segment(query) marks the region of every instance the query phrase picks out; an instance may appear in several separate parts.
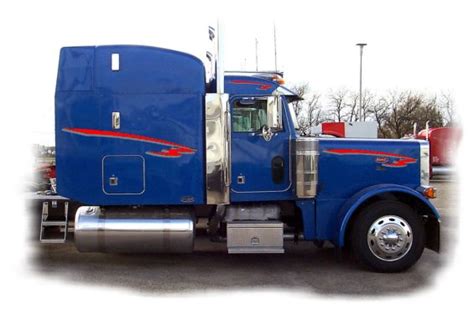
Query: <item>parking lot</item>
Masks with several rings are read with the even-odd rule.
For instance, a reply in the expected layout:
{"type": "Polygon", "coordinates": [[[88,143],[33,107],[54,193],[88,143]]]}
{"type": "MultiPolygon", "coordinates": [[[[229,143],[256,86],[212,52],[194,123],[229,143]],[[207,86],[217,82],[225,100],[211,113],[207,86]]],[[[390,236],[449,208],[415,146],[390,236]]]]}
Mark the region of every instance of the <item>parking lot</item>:
{"type": "Polygon", "coordinates": [[[442,216],[441,244],[442,250],[440,254],[426,250],[418,263],[412,269],[400,274],[381,274],[364,270],[352,260],[347,257],[341,257],[335,249],[328,245],[321,249],[316,248],[311,242],[305,242],[295,245],[291,242],[285,243],[286,254],[280,255],[228,255],[224,243],[210,243],[205,239],[197,238],[194,254],[178,255],[124,255],[93,253],[78,253],[71,241],[66,244],[41,244],[35,240],[35,251],[31,258],[31,267],[45,278],[55,278],[82,285],[118,287],[146,293],[200,293],[206,290],[230,290],[271,289],[296,290],[323,295],[354,295],[385,296],[405,294],[429,287],[440,271],[449,261],[455,244],[457,220],[457,185],[454,180],[440,178],[431,182],[438,190],[438,197],[434,202],[442,216]]]}

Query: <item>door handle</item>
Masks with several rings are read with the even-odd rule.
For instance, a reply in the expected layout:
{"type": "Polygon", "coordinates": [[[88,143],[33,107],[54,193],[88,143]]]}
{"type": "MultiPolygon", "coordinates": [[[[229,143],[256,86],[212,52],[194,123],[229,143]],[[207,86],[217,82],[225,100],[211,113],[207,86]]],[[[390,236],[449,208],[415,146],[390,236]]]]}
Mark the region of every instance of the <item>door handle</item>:
{"type": "Polygon", "coordinates": [[[115,129],[120,129],[120,112],[112,112],[112,128],[115,129]]]}

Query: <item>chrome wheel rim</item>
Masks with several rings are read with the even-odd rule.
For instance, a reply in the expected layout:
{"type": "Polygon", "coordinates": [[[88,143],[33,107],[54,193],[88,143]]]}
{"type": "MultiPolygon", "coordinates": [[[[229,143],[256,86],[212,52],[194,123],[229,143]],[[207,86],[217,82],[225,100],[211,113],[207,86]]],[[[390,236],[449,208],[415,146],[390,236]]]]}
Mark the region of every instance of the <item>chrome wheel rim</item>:
{"type": "Polygon", "coordinates": [[[372,253],[380,260],[393,262],[402,258],[410,251],[413,241],[412,229],[409,224],[403,219],[397,216],[391,215],[387,215],[379,218],[373,222],[368,231],[367,240],[368,245],[372,253]]]}

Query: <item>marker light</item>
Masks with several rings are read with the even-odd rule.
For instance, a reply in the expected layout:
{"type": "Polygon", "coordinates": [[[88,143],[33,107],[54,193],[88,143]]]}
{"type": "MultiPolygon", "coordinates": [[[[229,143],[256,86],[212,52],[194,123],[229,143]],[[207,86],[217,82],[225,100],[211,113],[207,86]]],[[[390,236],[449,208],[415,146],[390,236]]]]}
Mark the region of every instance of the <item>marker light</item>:
{"type": "Polygon", "coordinates": [[[281,85],[285,83],[285,81],[282,77],[278,75],[274,75],[272,78],[272,80],[276,82],[281,85]]]}
{"type": "Polygon", "coordinates": [[[437,192],[436,188],[429,186],[430,187],[426,187],[423,192],[424,196],[426,196],[428,198],[432,199],[436,198],[437,192]]]}

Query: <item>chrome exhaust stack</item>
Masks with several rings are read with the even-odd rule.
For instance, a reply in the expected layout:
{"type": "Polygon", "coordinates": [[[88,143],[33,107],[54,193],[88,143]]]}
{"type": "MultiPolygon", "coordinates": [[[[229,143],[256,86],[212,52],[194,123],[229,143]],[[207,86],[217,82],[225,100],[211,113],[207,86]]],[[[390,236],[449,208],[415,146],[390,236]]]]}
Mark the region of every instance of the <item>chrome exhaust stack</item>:
{"type": "Polygon", "coordinates": [[[81,252],[141,253],[189,253],[193,251],[195,230],[194,218],[189,210],[170,208],[157,209],[141,208],[137,209],[127,208],[103,208],[95,206],[83,206],[78,209],[75,218],[75,246],[81,252]]]}

